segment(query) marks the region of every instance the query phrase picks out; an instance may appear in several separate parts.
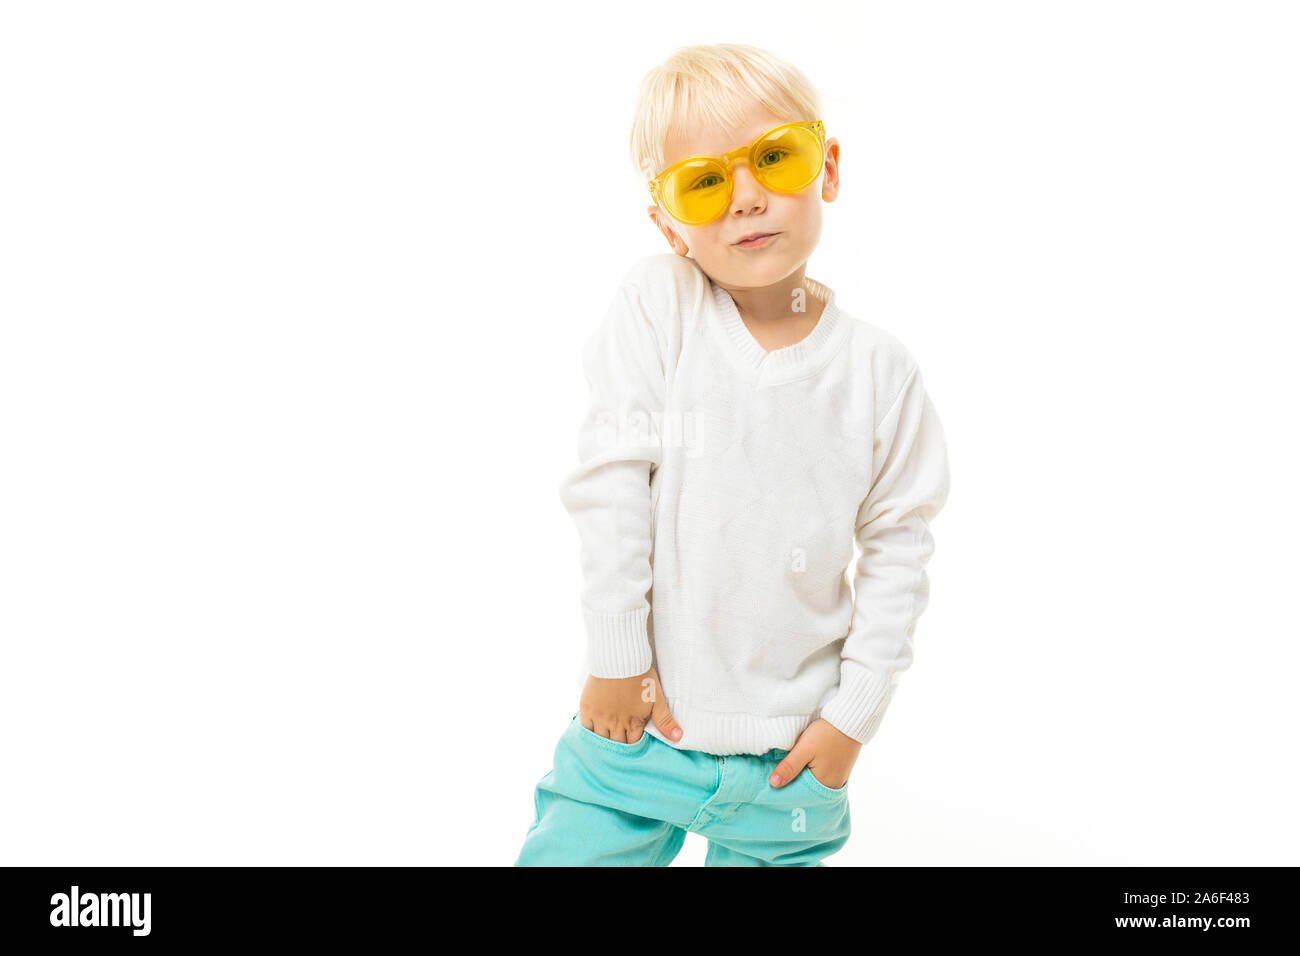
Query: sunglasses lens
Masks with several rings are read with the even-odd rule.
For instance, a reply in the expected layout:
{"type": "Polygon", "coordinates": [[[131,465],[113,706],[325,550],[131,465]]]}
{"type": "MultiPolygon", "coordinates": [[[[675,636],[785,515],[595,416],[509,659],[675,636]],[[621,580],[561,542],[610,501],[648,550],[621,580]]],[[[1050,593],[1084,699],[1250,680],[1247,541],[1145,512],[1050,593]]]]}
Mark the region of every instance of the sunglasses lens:
{"type": "Polygon", "coordinates": [[[773,131],[760,142],[754,152],[754,172],[767,188],[782,192],[795,192],[809,185],[820,173],[823,158],[820,144],[815,134],[805,127],[787,126],[773,131]]]}
{"type": "Polygon", "coordinates": [[[691,224],[708,222],[717,217],[725,208],[729,199],[729,190],[725,169],[714,161],[696,160],[679,167],[665,181],[663,187],[664,200],[668,209],[679,221],[691,224]]]}

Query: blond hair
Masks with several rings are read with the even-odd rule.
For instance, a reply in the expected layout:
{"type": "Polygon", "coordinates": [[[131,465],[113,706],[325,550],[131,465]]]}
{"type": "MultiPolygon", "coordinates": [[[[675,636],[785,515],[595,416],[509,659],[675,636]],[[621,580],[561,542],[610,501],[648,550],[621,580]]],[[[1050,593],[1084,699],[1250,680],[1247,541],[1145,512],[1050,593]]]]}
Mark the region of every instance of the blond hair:
{"type": "Polygon", "coordinates": [[[771,52],[745,44],[723,44],[684,46],[673,51],[665,61],[648,72],[640,83],[629,145],[631,163],[641,180],[646,182],[665,167],[665,148],[670,130],[687,124],[728,129],[739,128],[755,101],[784,121],[822,119],[822,103],[816,90],[800,70],[771,52]]]}

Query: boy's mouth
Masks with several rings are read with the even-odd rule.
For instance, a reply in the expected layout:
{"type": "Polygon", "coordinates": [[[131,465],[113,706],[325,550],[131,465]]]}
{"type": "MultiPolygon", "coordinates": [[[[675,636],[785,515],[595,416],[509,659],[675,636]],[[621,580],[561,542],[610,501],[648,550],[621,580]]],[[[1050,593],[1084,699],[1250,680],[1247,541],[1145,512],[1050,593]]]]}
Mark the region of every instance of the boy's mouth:
{"type": "Polygon", "coordinates": [[[779,233],[773,232],[755,232],[743,237],[734,244],[744,248],[751,248],[763,245],[771,238],[779,233]]]}

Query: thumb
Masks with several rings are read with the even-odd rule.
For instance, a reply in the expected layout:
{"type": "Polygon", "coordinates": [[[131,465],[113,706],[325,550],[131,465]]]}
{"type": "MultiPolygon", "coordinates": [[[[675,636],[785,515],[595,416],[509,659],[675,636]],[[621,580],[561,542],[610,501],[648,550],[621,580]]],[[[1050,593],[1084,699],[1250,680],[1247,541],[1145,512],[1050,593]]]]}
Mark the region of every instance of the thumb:
{"type": "Polygon", "coordinates": [[[791,751],[780,761],[769,779],[769,783],[774,787],[780,787],[785,785],[796,777],[807,765],[813,755],[811,751],[796,745],[795,749],[791,751]]]}
{"type": "Polygon", "coordinates": [[[662,687],[655,674],[652,688],[653,700],[651,718],[656,727],[668,738],[674,740],[680,740],[683,732],[670,712],[662,691],[662,687]]]}

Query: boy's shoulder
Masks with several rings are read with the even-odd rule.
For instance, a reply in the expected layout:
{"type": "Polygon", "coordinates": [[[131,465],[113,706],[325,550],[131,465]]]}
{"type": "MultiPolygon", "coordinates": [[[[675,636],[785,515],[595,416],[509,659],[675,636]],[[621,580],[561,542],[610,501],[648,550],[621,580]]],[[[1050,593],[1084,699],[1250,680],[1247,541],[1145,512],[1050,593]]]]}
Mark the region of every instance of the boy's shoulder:
{"type": "Polygon", "coordinates": [[[660,253],[643,256],[631,265],[620,280],[620,285],[633,287],[643,298],[662,308],[675,309],[697,297],[708,282],[707,276],[694,260],[674,253],[660,253]]]}
{"type": "Polygon", "coordinates": [[[920,371],[919,362],[911,350],[897,334],[882,326],[845,312],[841,308],[841,317],[847,320],[852,328],[849,343],[852,363],[869,370],[874,386],[877,406],[882,413],[890,407],[911,378],[920,371]]]}
{"type": "Polygon", "coordinates": [[[619,280],[620,296],[626,297],[630,293],[640,303],[639,313],[654,326],[664,348],[670,351],[677,349],[709,289],[708,277],[694,260],[671,253],[646,255],[634,261],[619,280]]]}

